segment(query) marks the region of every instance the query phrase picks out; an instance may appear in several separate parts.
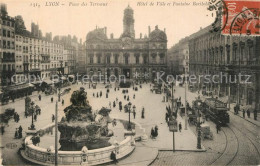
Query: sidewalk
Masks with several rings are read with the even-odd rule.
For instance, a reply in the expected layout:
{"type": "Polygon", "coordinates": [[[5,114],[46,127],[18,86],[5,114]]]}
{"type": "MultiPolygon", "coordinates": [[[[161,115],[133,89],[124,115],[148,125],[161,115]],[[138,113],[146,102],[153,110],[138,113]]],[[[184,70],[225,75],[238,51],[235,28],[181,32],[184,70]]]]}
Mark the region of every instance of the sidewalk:
{"type": "MultiPolygon", "coordinates": [[[[251,110],[250,118],[248,118],[246,112],[245,114],[245,118],[243,118],[243,114],[242,111],[239,111],[239,114],[235,115],[238,116],[243,119],[259,127],[260,127],[260,122],[259,117],[260,119],[260,113],[257,113],[257,115],[258,119],[256,120],[254,120],[254,115],[252,111],[251,110]]],[[[235,116],[234,111],[235,103],[231,103],[233,104],[230,104],[230,112],[232,112],[235,116]]]]}

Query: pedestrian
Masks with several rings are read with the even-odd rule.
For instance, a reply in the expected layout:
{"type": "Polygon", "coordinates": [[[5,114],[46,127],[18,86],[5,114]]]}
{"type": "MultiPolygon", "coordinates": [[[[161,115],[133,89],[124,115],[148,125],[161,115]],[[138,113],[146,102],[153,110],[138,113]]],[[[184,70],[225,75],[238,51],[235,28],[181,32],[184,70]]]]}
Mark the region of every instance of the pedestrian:
{"type": "Polygon", "coordinates": [[[118,98],[116,98],[116,103],[118,103],[118,98]]]}
{"type": "Polygon", "coordinates": [[[53,103],[53,97],[51,97],[51,103],[53,103]]]}
{"type": "Polygon", "coordinates": [[[111,102],[109,100],[109,106],[111,109],[111,102]]]}
{"type": "Polygon", "coordinates": [[[100,91],[100,97],[102,97],[102,91],[100,91]]]}
{"type": "Polygon", "coordinates": [[[115,86],[114,91],[116,91],[116,87],[115,86]]]}
{"type": "Polygon", "coordinates": [[[135,93],[133,96],[133,99],[135,99],[135,93]]]}
{"type": "Polygon", "coordinates": [[[145,118],[144,114],[145,114],[144,106],[142,109],[141,118],[144,119],[145,118]]]}
{"type": "Polygon", "coordinates": [[[117,107],[116,106],[115,101],[113,101],[113,108],[117,107]]]}
{"type": "Polygon", "coordinates": [[[179,126],[179,131],[180,133],[182,129],[182,125],[180,121],[179,126]]]}
{"type": "Polygon", "coordinates": [[[96,95],[98,99],[98,96],[99,98],[98,91],[96,95]]]}
{"type": "Polygon", "coordinates": [[[52,122],[54,122],[55,118],[54,114],[52,114],[52,122]]]}
{"type": "Polygon", "coordinates": [[[158,135],[158,126],[156,125],[154,129],[154,136],[157,137],[158,135]]]}
{"type": "Polygon", "coordinates": [[[34,114],[34,120],[37,121],[37,114],[34,114]]]}
{"type": "Polygon", "coordinates": [[[133,108],[133,114],[134,120],[136,116],[136,112],[133,108]]]}
{"type": "Polygon", "coordinates": [[[64,104],[64,99],[62,99],[62,107],[64,104]]]}
{"type": "Polygon", "coordinates": [[[106,98],[108,98],[108,93],[106,93],[106,98]]]}
{"type": "Polygon", "coordinates": [[[40,102],[41,100],[41,95],[38,96],[39,100],[40,102]]]}
{"type": "Polygon", "coordinates": [[[93,97],[95,97],[95,94],[93,92],[93,97]]]}
{"type": "Polygon", "coordinates": [[[216,130],[218,135],[219,129],[219,124],[217,122],[216,126],[216,130]]]}
{"type": "Polygon", "coordinates": [[[112,151],[110,157],[110,158],[114,163],[115,164],[119,163],[118,162],[117,158],[116,160],[116,155],[114,151],[112,151]]]}
{"type": "Polygon", "coordinates": [[[3,135],[5,131],[5,129],[4,125],[1,125],[1,134],[3,135]]]}
{"type": "Polygon", "coordinates": [[[254,120],[257,120],[257,110],[254,110],[254,120]]]}
{"type": "Polygon", "coordinates": [[[18,130],[19,138],[22,138],[22,130],[23,130],[21,125],[20,125],[18,130]]]}
{"type": "Polygon", "coordinates": [[[126,95],[124,95],[124,100],[126,100],[126,95]]]}
{"type": "Polygon", "coordinates": [[[17,113],[17,121],[16,122],[18,123],[20,119],[20,117],[17,113]]]}
{"type": "Polygon", "coordinates": [[[250,117],[250,112],[248,108],[247,110],[247,115],[249,119],[250,117]]]}
{"type": "Polygon", "coordinates": [[[122,105],[119,105],[119,109],[121,113],[122,110],[122,105]]]}
{"type": "Polygon", "coordinates": [[[243,108],[243,118],[245,118],[245,110],[243,108]]]}
{"type": "Polygon", "coordinates": [[[129,94],[127,97],[127,101],[129,101],[129,94]]]}
{"type": "Polygon", "coordinates": [[[15,139],[18,139],[18,128],[16,128],[15,134],[14,138],[15,136],[15,139]]]}
{"type": "Polygon", "coordinates": [[[155,136],[155,132],[153,127],[152,126],[151,132],[151,136],[150,136],[153,140],[155,136]]]}

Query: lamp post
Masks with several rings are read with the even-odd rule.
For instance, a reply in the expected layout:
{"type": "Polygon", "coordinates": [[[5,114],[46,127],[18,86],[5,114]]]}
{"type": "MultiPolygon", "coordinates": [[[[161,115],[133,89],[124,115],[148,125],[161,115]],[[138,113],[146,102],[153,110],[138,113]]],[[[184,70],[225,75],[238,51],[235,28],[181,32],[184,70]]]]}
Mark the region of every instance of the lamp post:
{"type": "Polygon", "coordinates": [[[200,115],[200,109],[199,111],[201,104],[201,100],[199,100],[201,99],[197,100],[197,104],[198,116],[197,129],[198,129],[197,144],[197,149],[201,149],[201,130],[200,115]]]}
{"type": "Polygon", "coordinates": [[[131,123],[130,119],[131,109],[131,104],[133,103],[129,102],[128,105],[129,118],[128,129],[129,130],[131,130],[131,123]]]}
{"type": "Polygon", "coordinates": [[[60,92],[60,88],[58,88],[58,102],[60,102],[60,96],[61,96],[60,92]]]}
{"type": "Polygon", "coordinates": [[[34,119],[33,121],[34,115],[34,108],[35,110],[34,106],[34,102],[31,102],[31,106],[32,116],[32,120],[31,127],[28,129],[33,130],[35,130],[34,119]]]}

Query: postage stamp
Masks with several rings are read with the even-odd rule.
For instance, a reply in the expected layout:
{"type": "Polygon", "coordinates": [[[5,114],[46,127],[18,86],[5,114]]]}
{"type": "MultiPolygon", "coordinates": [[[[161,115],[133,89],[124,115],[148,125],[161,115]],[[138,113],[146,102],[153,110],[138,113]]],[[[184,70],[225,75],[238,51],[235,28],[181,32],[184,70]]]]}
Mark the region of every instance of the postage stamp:
{"type": "Polygon", "coordinates": [[[227,14],[223,14],[222,17],[222,27],[224,27],[221,32],[225,35],[248,35],[259,36],[260,34],[260,26],[259,22],[260,8],[260,1],[236,0],[225,0],[225,6],[227,10],[227,14]]]}

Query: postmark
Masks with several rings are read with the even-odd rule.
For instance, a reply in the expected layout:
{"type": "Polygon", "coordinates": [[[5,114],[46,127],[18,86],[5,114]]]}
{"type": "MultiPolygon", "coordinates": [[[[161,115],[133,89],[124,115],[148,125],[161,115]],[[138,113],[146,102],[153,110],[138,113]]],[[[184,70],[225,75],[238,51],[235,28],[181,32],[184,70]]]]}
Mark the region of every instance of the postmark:
{"type": "Polygon", "coordinates": [[[225,22],[221,22],[223,17],[228,18],[228,10],[224,0],[209,0],[209,5],[207,9],[212,12],[212,18],[215,14],[215,19],[213,23],[212,22],[211,27],[209,31],[210,32],[212,33],[221,31],[225,28],[228,19],[225,19],[225,22]],[[222,19],[221,17],[222,15],[222,19]]]}
{"type": "Polygon", "coordinates": [[[227,8],[228,15],[222,15],[222,25],[225,24],[225,25],[221,32],[224,35],[244,35],[248,36],[250,35],[255,36],[259,36],[260,34],[259,20],[260,10],[260,1],[252,1],[254,0],[248,1],[247,1],[225,0],[225,4],[227,8]]]}

